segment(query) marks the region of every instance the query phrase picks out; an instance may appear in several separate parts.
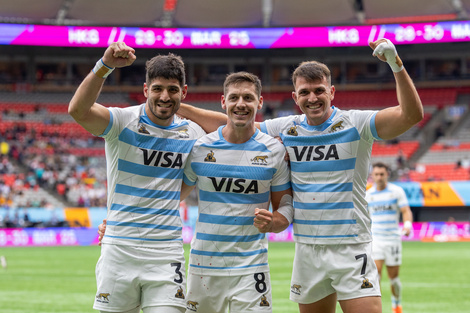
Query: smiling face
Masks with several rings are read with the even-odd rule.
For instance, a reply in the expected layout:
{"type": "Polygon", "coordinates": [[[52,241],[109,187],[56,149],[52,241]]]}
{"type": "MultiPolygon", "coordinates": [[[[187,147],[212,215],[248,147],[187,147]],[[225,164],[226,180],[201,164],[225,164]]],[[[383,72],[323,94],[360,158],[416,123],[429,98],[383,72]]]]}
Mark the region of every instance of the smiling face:
{"type": "Polygon", "coordinates": [[[237,128],[254,127],[255,117],[258,110],[262,108],[263,98],[258,96],[258,93],[254,84],[246,81],[247,82],[240,82],[228,85],[226,89],[225,93],[222,97],[222,108],[226,111],[228,118],[228,125],[237,128]]]}
{"type": "Polygon", "coordinates": [[[181,87],[180,82],[176,79],[167,79],[160,77],[152,80],[150,84],[144,83],[144,94],[147,99],[145,111],[146,110],[147,115],[155,124],[163,126],[168,126],[172,123],[174,114],[178,111],[181,101],[185,98],[187,91],[187,86],[181,87]]]}
{"type": "Polygon", "coordinates": [[[309,125],[319,125],[325,122],[331,115],[333,111],[331,107],[331,101],[334,99],[335,87],[330,85],[325,77],[321,79],[312,80],[308,80],[304,77],[298,76],[295,81],[295,91],[291,94],[294,100],[301,110],[306,116],[309,125]]]}

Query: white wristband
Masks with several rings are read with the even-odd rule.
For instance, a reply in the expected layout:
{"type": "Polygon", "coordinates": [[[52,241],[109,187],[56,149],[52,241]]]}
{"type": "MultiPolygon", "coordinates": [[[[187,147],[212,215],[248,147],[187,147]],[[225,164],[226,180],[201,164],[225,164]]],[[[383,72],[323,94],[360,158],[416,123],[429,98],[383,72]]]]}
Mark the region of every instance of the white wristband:
{"type": "Polygon", "coordinates": [[[101,78],[107,78],[107,76],[113,72],[114,68],[107,66],[101,59],[97,61],[93,70],[92,70],[94,74],[101,78]]]}
{"type": "Polygon", "coordinates": [[[294,218],[294,216],[293,199],[291,195],[286,194],[281,198],[277,212],[278,212],[282,215],[288,220],[289,224],[291,224],[294,218]]]}
{"type": "Polygon", "coordinates": [[[412,222],[408,220],[404,222],[404,224],[403,228],[406,229],[411,230],[412,228],[412,222]]]}

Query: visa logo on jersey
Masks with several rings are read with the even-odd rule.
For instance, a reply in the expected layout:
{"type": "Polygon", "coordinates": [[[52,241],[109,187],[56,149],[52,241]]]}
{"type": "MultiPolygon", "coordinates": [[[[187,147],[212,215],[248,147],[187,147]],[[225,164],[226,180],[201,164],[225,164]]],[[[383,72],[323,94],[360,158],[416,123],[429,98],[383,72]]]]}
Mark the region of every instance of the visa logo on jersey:
{"type": "Polygon", "coordinates": [[[220,191],[227,192],[240,193],[249,194],[247,193],[257,194],[259,189],[258,188],[258,180],[250,180],[238,178],[228,178],[212,177],[208,177],[211,181],[214,188],[217,192],[222,192],[220,191]]]}
{"type": "Polygon", "coordinates": [[[183,165],[183,156],[181,153],[177,153],[165,151],[148,150],[146,149],[140,148],[141,151],[143,151],[143,161],[145,165],[152,165],[157,167],[172,168],[181,168],[183,165]]]}
{"type": "Polygon", "coordinates": [[[304,146],[300,147],[296,146],[288,147],[293,150],[293,154],[289,153],[291,157],[294,156],[295,161],[318,161],[334,159],[338,161],[339,157],[336,145],[333,145],[327,146],[323,145],[317,146],[304,146]]]}

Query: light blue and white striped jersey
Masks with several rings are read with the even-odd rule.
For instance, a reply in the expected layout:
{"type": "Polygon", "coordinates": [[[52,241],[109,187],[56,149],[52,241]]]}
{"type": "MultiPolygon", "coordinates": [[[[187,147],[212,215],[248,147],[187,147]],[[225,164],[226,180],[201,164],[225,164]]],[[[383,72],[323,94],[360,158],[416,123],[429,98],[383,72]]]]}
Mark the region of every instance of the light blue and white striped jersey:
{"type": "Polygon", "coordinates": [[[162,247],[182,245],[182,223],[179,211],[180,193],[184,167],[192,147],[196,140],[206,133],[196,124],[190,121],[181,119],[175,116],[172,124],[167,127],[162,127],[151,122],[145,112],[145,104],[137,106],[126,108],[110,108],[110,122],[104,133],[107,164],[108,186],[108,204],[107,227],[103,242],[109,244],[127,245],[153,247],[162,247]]]}
{"type": "Polygon", "coordinates": [[[361,111],[357,110],[345,111],[333,107],[333,112],[329,119],[322,124],[317,126],[308,125],[305,114],[272,119],[261,123],[261,130],[272,136],[280,136],[289,154],[295,214],[293,224],[295,241],[308,244],[340,244],[371,242],[370,225],[370,219],[365,198],[366,184],[373,141],[378,138],[375,126],[375,116],[378,111],[361,111]]]}
{"type": "Polygon", "coordinates": [[[265,272],[269,271],[267,252],[268,245],[266,236],[253,225],[255,208],[269,209],[270,191],[282,191],[290,188],[289,170],[285,159],[285,149],[279,141],[257,130],[250,140],[242,144],[235,144],[227,142],[222,135],[223,125],[218,130],[199,139],[195,144],[184,172],[184,180],[186,184],[193,185],[197,183],[199,199],[199,212],[191,247],[189,266],[190,273],[213,276],[227,276],[265,272]]]}
{"type": "Polygon", "coordinates": [[[409,205],[405,192],[401,187],[391,183],[387,183],[385,190],[378,191],[375,185],[368,189],[365,196],[367,201],[372,220],[372,235],[374,241],[397,241],[401,240],[401,235],[399,225],[399,221],[402,208],[409,205]]]}

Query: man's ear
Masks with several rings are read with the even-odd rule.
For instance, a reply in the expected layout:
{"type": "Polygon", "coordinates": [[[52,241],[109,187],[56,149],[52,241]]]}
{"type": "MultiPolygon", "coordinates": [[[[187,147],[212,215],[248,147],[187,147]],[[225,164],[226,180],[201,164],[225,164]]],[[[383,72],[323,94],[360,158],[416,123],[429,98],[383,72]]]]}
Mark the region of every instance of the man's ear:
{"type": "Polygon", "coordinates": [[[221,97],[221,106],[224,111],[226,111],[226,109],[225,98],[223,94],[221,97]]]}
{"type": "Polygon", "coordinates": [[[143,86],[143,93],[146,99],[147,97],[148,99],[148,87],[146,83],[144,83],[143,86]]]}
{"type": "Polygon", "coordinates": [[[292,97],[296,104],[297,106],[297,95],[295,91],[292,92],[292,97]]]}
{"type": "Polygon", "coordinates": [[[185,84],[182,90],[182,95],[181,100],[185,99],[185,98],[187,95],[188,86],[186,85],[185,84]]]}

